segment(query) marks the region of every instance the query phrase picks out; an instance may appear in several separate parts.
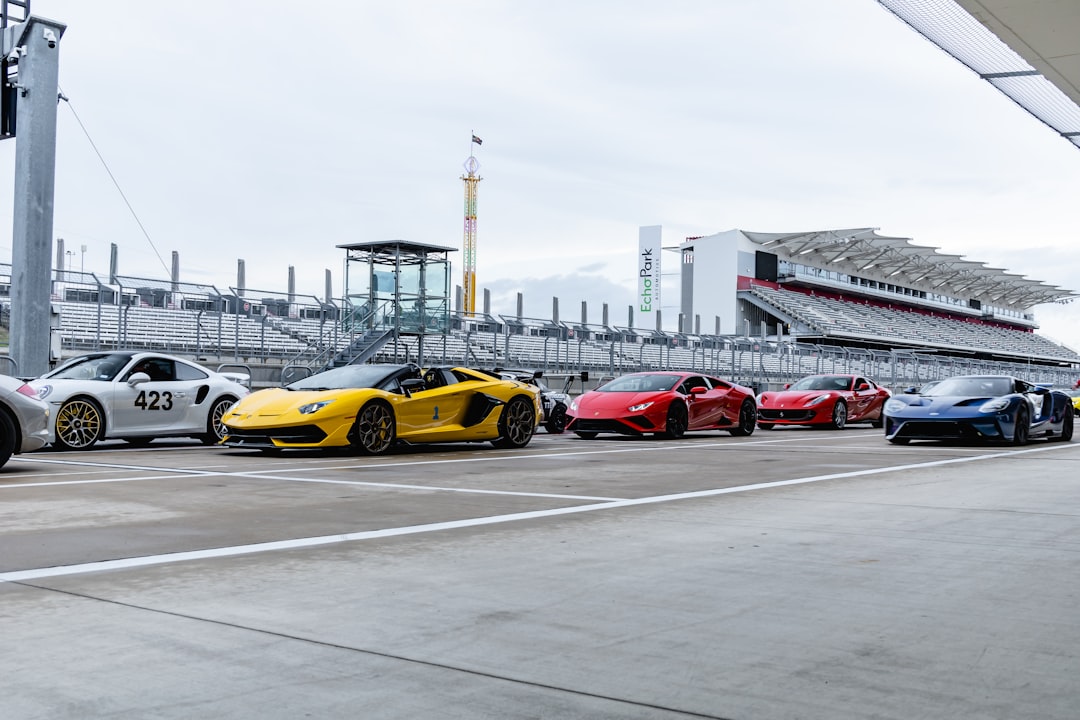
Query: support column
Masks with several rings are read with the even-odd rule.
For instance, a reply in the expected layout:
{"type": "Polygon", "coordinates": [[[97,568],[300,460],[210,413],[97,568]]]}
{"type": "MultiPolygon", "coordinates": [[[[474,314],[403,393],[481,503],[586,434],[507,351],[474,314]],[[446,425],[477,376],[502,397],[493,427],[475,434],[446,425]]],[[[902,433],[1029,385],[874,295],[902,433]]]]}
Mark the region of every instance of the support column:
{"type": "Polygon", "coordinates": [[[51,260],[54,203],[59,40],[67,26],[31,16],[24,22],[5,31],[3,52],[8,53],[15,47],[24,48],[18,60],[18,93],[12,252],[10,354],[17,364],[17,373],[25,377],[42,375],[49,370],[50,332],[51,260]]]}

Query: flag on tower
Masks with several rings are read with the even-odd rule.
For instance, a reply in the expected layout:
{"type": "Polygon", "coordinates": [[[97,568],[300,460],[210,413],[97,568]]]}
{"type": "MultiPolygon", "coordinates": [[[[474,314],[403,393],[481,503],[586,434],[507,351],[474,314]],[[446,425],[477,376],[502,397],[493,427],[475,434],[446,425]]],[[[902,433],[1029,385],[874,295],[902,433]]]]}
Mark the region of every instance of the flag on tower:
{"type": "Polygon", "coordinates": [[[474,143],[478,145],[482,145],[482,141],[479,137],[474,134],[472,136],[472,143],[474,143]]]}

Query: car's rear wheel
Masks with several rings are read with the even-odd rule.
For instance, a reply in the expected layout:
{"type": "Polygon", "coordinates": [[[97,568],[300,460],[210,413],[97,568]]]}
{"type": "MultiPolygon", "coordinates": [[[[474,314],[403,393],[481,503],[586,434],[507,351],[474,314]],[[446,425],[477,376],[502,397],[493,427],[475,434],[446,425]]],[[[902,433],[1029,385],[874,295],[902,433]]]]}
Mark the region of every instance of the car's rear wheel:
{"type": "Polygon", "coordinates": [[[387,452],[394,443],[396,435],[396,423],[392,409],[382,401],[371,401],[362,407],[358,414],[351,434],[351,438],[354,448],[367,455],[378,455],[387,452]]]}
{"type": "Polygon", "coordinates": [[[201,443],[209,445],[221,443],[228,431],[222,422],[222,418],[229,408],[235,403],[235,399],[230,397],[222,397],[215,401],[210,408],[207,417],[206,428],[206,432],[200,436],[201,443]]]}
{"type": "Polygon", "coordinates": [[[661,436],[670,439],[677,439],[682,437],[687,430],[688,424],[688,412],[686,406],[680,402],[673,402],[669,407],[665,424],[665,429],[661,436]]]}
{"type": "Polygon", "coordinates": [[[550,434],[560,434],[564,432],[567,422],[566,408],[562,403],[558,403],[553,408],[544,426],[546,431],[550,434]]]}
{"type": "Polygon", "coordinates": [[[839,430],[845,427],[847,420],[847,407],[845,402],[839,399],[835,404],[832,412],[830,426],[832,429],[839,430]]]}
{"type": "Polygon", "coordinates": [[[15,451],[16,435],[15,425],[5,411],[0,410],[0,467],[4,466],[15,451]]]}
{"type": "Polygon", "coordinates": [[[756,405],[748,399],[743,402],[740,408],[738,423],[736,427],[730,429],[729,431],[732,436],[748,436],[752,434],[757,424],[757,420],[756,405]]]}
{"type": "Polygon", "coordinates": [[[1014,428],[1013,444],[1018,446],[1027,445],[1029,438],[1030,428],[1028,411],[1026,407],[1022,405],[1017,412],[1014,428]]]}
{"type": "Polygon", "coordinates": [[[78,450],[89,449],[104,437],[105,428],[104,417],[100,407],[93,401],[87,398],[74,398],[64,403],[57,414],[55,424],[55,442],[62,449],[78,450]]]}
{"type": "Polygon", "coordinates": [[[527,398],[519,396],[511,399],[502,410],[498,425],[500,437],[492,442],[494,447],[502,449],[524,448],[530,441],[535,430],[536,418],[534,406],[527,398]]]}
{"type": "Polygon", "coordinates": [[[1074,433],[1074,414],[1072,408],[1066,405],[1066,414],[1064,415],[1061,434],[1058,436],[1057,440],[1063,442],[1067,442],[1071,441],[1074,433]]]}
{"type": "Polygon", "coordinates": [[[600,434],[596,432],[576,431],[575,433],[579,438],[587,440],[591,440],[596,438],[600,434]]]}

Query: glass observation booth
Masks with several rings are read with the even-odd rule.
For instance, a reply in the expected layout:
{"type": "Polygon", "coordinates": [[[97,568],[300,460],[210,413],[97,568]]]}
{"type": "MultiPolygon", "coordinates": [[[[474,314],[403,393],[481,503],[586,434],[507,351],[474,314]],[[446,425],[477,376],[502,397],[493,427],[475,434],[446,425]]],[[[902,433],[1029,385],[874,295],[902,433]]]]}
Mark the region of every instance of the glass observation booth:
{"type": "Polygon", "coordinates": [[[449,328],[450,296],[450,263],[447,255],[456,248],[396,240],[337,245],[347,252],[345,267],[345,328],[354,332],[373,330],[393,330],[397,334],[446,334],[449,328]]]}

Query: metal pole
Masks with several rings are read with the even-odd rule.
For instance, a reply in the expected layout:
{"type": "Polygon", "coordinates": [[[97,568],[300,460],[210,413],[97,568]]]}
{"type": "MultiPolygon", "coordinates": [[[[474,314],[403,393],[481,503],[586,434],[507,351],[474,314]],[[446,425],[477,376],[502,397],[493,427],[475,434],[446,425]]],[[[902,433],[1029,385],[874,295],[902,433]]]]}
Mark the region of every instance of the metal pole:
{"type": "Polygon", "coordinates": [[[49,369],[50,335],[50,257],[52,244],[55,174],[59,40],[67,26],[31,16],[25,22],[3,30],[3,53],[6,58],[19,46],[16,120],[15,181],[12,246],[10,353],[22,373],[28,376],[41,375],[49,369]]]}

